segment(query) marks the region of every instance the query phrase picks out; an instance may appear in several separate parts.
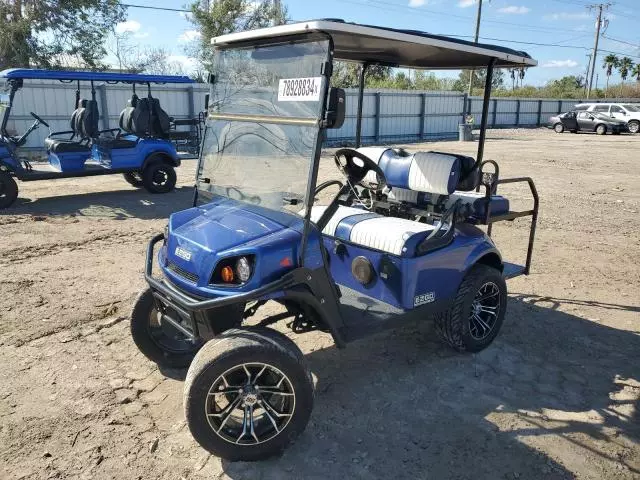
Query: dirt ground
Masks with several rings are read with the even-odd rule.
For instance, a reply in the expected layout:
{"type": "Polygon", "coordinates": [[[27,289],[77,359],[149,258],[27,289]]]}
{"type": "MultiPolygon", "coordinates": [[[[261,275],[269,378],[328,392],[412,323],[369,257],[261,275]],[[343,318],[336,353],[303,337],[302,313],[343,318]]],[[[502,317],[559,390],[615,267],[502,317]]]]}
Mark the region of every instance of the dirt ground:
{"type": "MultiPolygon", "coordinates": [[[[208,455],[191,438],[182,415],[182,371],[160,371],[137,351],[128,333],[128,316],[135,296],[143,286],[144,251],[151,235],[162,230],[170,212],[190,206],[195,163],[187,160],[179,170],[179,188],[172,194],[154,196],[131,188],[118,176],[20,184],[19,205],[0,213],[0,464],[1,479],[91,478],[100,479],[280,479],[284,478],[557,479],[640,479],[640,136],[559,135],[543,130],[491,131],[485,157],[500,162],[502,177],[528,175],[535,179],[542,200],[532,275],[509,281],[508,313],[501,333],[491,347],[477,355],[457,354],[438,342],[428,321],[336,349],[326,334],[289,335],[299,343],[317,380],[315,408],[305,433],[281,457],[260,463],[229,463],[208,455]]],[[[497,226],[493,234],[506,259],[523,261],[526,244],[527,220],[497,226]]],[[[410,150],[429,149],[473,154],[476,143],[444,142],[409,146],[410,150]]],[[[528,205],[525,189],[504,189],[517,208],[528,205]]],[[[337,176],[328,156],[322,166],[322,178],[337,176]]]]}

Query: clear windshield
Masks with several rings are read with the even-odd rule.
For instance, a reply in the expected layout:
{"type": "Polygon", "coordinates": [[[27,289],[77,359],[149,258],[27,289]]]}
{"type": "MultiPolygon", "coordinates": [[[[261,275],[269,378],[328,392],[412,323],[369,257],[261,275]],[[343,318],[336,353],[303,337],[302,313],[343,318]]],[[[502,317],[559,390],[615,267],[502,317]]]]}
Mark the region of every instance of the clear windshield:
{"type": "Polygon", "coordinates": [[[622,106],[628,111],[633,112],[640,112],[640,108],[637,107],[639,106],[625,104],[625,105],[622,106]]]}
{"type": "Polygon", "coordinates": [[[328,40],[281,44],[274,46],[216,51],[214,75],[198,180],[199,191],[210,198],[214,195],[220,195],[274,209],[298,212],[304,210],[310,170],[315,156],[319,132],[319,123],[325,89],[325,78],[322,74],[323,65],[328,60],[328,40]]]}

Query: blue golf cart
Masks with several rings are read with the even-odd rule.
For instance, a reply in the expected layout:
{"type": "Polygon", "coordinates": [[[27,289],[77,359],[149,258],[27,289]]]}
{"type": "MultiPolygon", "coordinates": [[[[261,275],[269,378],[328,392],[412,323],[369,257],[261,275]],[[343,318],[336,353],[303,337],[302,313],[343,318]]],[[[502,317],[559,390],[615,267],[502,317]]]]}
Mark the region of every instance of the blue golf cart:
{"type": "Polygon", "coordinates": [[[338,347],[381,330],[409,322],[433,320],[440,338],[459,351],[477,352],[489,346],[501,329],[507,305],[506,279],[529,273],[539,201],[531,178],[500,179],[496,162],[482,160],[493,69],[536,65],[527,53],[418,32],[354,24],[322,19],[221,36],[212,40],[215,56],[210,103],[198,169],[194,207],[172,214],[164,232],[154,237],[148,247],[146,265],[148,288],[141,292],[131,315],[131,332],[136,345],[150,359],[164,366],[189,368],[184,389],[184,409],[191,434],[206,450],[229,460],[257,460],[279,453],[304,430],[312,410],[314,385],[301,351],[289,338],[268,326],[284,319],[295,334],[317,330],[330,333],[338,347]],[[377,64],[420,69],[486,68],[486,82],[477,158],[436,151],[410,152],[388,146],[361,146],[363,89],[368,66],[377,64]],[[325,129],[341,127],[345,117],[345,92],[330,85],[335,60],[358,62],[361,67],[355,146],[336,150],[332,161],[320,158],[325,129]],[[490,236],[492,223],[532,217],[525,265],[506,263],[490,236]],[[527,211],[513,211],[496,189],[507,182],[530,187],[534,205],[527,211]],[[269,301],[280,305],[259,322],[249,319],[269,301]],[[333,168],[342,179],[318,183],[319,172],[333,168]]]}
{"type": "Polygon", "coordinates": [[[151,95],[151,84],[180,83],[194,83],[191,79],[185,76],[153,75],[103,72],[68,71],[53,71],[33,69],[11,69],[0,72],[0,78],[5,79],[5,88],[8,92],[1,105],[3,109],[0,130],[0,208],[9,207],[18,197],[18,188],[14,179],[29,181],[123,173],[126,181],[137,187],[143,187],[152,193],[166,193],[174,188],[176,180],[175,167],[180,166],[180,160],[171,139],[172,131],[171,119],[161,107],[158,99],[151,95]],[[34,112],[29,112],[35,122],[21,135],[8,134],[7,127],[16,93],[23,87],[25,80],[56,80],[77,85],[68,131],[52,132],[49,124],[34,112]],[[98,81],[107,84],[122,83],[132,85],[132,96],[120,114],[119,128],[99,130],[99,110],[95,85],[98,81]],[[47,162],[33,162],[20,155],[20,151],[33,131],[42,125],[50,129],[44,144],[47,154],[47,162]],[[81,98],[81,83],[89,83],[91,99],[81,98]],[[135,90],[136,85],[146,86],[146,96],[138,97],[135,90]]]}

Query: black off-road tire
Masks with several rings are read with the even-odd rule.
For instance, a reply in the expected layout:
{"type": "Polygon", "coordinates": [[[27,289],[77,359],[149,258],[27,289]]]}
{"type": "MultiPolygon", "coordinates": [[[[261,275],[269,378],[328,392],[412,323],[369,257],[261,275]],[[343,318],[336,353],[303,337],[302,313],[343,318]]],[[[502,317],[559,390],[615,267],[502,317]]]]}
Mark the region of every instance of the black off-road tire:
{"type": "Polygon", "coordinates": [[[564,132],[564,127],[562,123],[556,123],[553,128],[556,133],[560,133],[559,134],[564,132]]]}
{"type": "Polygon", "coordinates": [[[155,309],[155,304],[152,292],[150,288],[145,288],[138,296],[134,305],[131,316],[130,330],[134,342],[140,351],[150,360],[161,366],[173,368],[185,368],[189,366],[202,344],[198,343],[193,344],[193,348],[188,350],[173,350],[162,345],[151,333],[151,317],[152,313],[155,309]]]}
{"type": "Polygon", "coordinates": [[[175,186],[177,178],[175,170],[173,166],[165,162],[155,162],[148,165],[144,170],[142,174],[142,181],[145,189],[151,193],[167,193],[173,190],[175,186]]]}
{"type": "Polygon", "coordinates": [[[601,124],[596,127],[596,130],[595,130],[598,135],[605,135],[607,132],[607,128],[606,126],[601,124]]]}
{"type": "Polygon", "coordinates": [[[302,353],[295,343],[279,332],[265,327],[248,327],[228,330],[206,343],[200,350],[191,364],[186,377],[183,396],[185,416],[190,430],[195,440],[205,449],[215,455],[230,461],[256,461],[265,459],[279,454],[303,432],[308,422],[313,406],[314,389],[312,377],[302,353]],[[209,396],[209,390],[218,377],[236,366],[253,362],[268,364],[278,369],[288,377],[295,393],[295,407],[289,422],[278,434],[262,443],[252,445],[234,444],[218,435],[209,424],[205,410],[209,396]]]}
{"type": "Polygon", "coordinates": [[[144,186],[141,174],[138,172],[127,172],[123,174],[123,176],[126,182],[133,186],[137,188],[140,188],[144,186]]]}
{"type": "Polygon", "coordinates": [[[0,170],[0,209],[8,208],[10,206],[14,203],[18,196],[18,188],[17,184],[12,176],[6,171],[0,170]]]}
{"type": "Polygon", "coordinates": [[[452,305],[448,310],[435,316],[435,325],[438,336],[446,343],[457,351],[478,352],[489,346],[498,334],[503,322],[506,309],[507,290],[505,281],[500,271],[486,265],[478,264],[469,271],[461,283],[452,305]],[[470,320],[473,302],[478,291],[486,282],[492,282],[497,286],[500,292],[500,308],[493,327],[488,336],[480,340],[473,338],[470,331],[470,320]]]}
{"type": "Polygon", "coordinates": [[[639,132],[640,132],[640,122],[636,120],[631,120],[627,125],[630,133],[635,134],[639,132]]]}

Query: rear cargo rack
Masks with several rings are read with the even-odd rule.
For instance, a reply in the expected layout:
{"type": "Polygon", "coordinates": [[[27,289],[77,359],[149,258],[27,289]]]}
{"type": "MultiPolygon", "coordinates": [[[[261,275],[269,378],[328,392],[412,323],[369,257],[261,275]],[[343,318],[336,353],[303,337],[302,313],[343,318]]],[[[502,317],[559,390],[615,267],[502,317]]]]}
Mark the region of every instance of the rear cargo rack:
{"type": "Polygon", "coordinates": [[[531,220],[527,251],[526,261],[524,266],[504,262],[503,276],[507,279],[522,275],[528,275],[530,271],[539,207],[539,199],[536,187],[533,181],[530,177],[520,177],[501,179],[498,178],[499,171],[496,163],[491,160],[483,162],[480,168],[488,163],[494,165],[495,173],[485,174],[488,178],[482,184],[485,188],[485,215],[482,223],[487,225],[487,235],[491,237],[493,224],[502,221],[512,221],[518,218],[530,216],[531,220]],[[533,200],[533,208],[529,210],[517,211],[509,211],[508,213],[492,216],[491,213],[491,196],[496,194],[498,185],[503,184],[524,183],[528,184],[533,200]]]}

